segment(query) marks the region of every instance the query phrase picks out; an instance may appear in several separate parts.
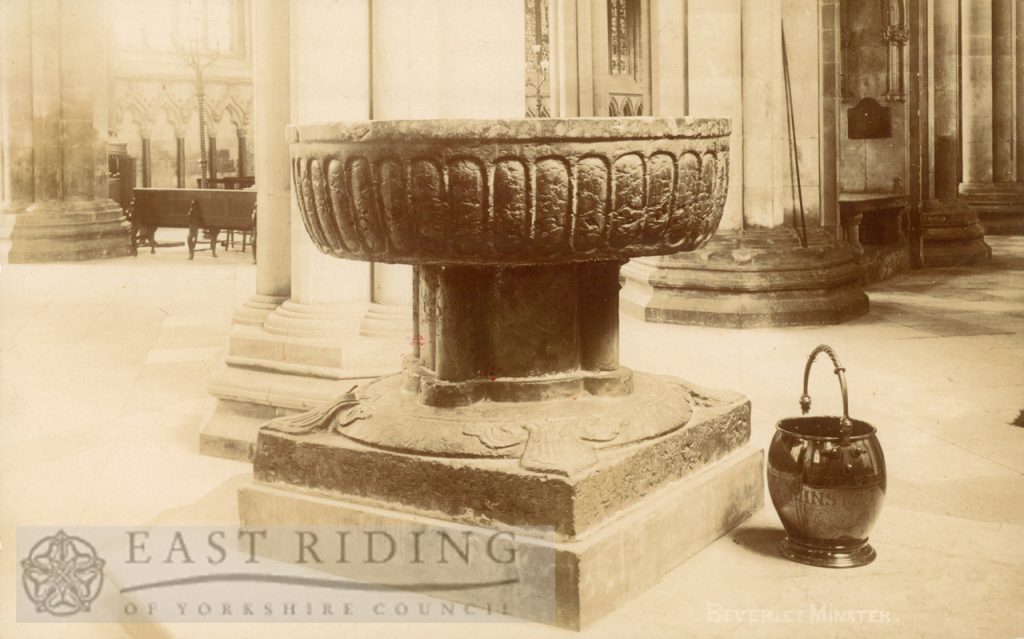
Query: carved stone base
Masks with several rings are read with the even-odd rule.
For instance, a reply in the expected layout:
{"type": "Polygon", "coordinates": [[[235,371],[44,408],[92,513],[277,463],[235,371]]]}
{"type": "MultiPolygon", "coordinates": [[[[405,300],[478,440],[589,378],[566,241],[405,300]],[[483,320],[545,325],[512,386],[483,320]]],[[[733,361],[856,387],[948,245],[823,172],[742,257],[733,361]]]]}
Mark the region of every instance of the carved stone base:
{"type": "Polygon", "coordinates": [[[255,294],[238,307],[233,314],[232,321],[235,324],[254,326],[261,326],[267,316],[287,300],[287,296],[272,296],[255,294]]]}
{"type": "MultiPolygon", "coordinates": [[[[225,366],[211,374],[209,392],[218,398],[216,409],[202,427],[199,438],[199,453],[249,462],[254,454],[258,430],[267,420],[311,409],[328,401],[355,383],[365,382],[400,370],[402,356],[409,346],[404,341],[360,338],[356,334],[357,313],[349,313],[349,322],[341,324],[346,330],[340,339],[327,340],[269,332],[260,327],[239,323],[232,328],[225,366]]],[[[334,326],[332,318],[314,314],[311,327],[305,327],[294,315],[286,318],[288,328],[294,331],[311,333],[324,324],[334,326]]]]}
{"type": "MultiPolygon", "coordinates": [[[[744,447],[696,472],[664,484],[613,513],[585,531],[574,535],[560,535],[553,542],[544,529],[514,526],[510,530],[515,539],[518,579],[510,585],[434,593],[439,597],[470,604],[504,606],[509,615],[574,629],[582,629],[651,587],[680,563],[747,519],[763,506],[763,450],[744,447]]],[[[427,515],[411,512],[402,504],[383,500],[329,496],[292,486],[256,482],[239,490],[240,525],[247,527],[325,527],[343,529],[359,527],[425,531],[428,538],[443,530],[456,539],[467,529],[451,522],[454,518],[444,505],[427,515]]],[[[427,485],[439,498],[474,487],[471,482],[445,482],[420,459],[426,474],[412,483],[427,485]]],[[[358,565],[325,561],[317,569],[357,580],[373,581],[358,565]]],[[[498,472],[486,483],[494,501],[521,488],[515,475],[506,475],[507,485],[498,472]]],[[[543,493],[543,479],[538,476],[530,506],[535,511],[554,511],[567,506],[549,501],[543,493]]],[[[422,582],[439,583],[452,580],[446,566],[424,565],[417,575],[422,582]]],[[[294,562],[294,542],[266,545],[268,558],[294,562]]],[[[646,468],[687,463],[685,455],[678,458],[663,456],[632,468],[642,481],[646,468]]],[[[385,482],[397,465],[385,462],[382,467],[369,473],[379,482],[385,482]]],[[[334,475],[363,473],[335,466],[334,475]]],[[[452,468],[459,466],[455,460],[440,460],[436,463],[452,468]]],[[[470,527],[486,538],[495,530],[470,527]]],[[[395,483],[411,481],[404,473],[395,483]]],[[[301,448],[302,456],[314,451],[301,448]]]]}
{"type": "Polygon", "coordinates": [[[254,463],[254,477],[263,482],[280,482],[347,498],[380,500],[425,513],[443,512],[447,516],[466,523],[500,522],[519,526],[552,526],[561,535],[576,535],[668,482],[694,472],[743,445],[749,438],[749,401],[734,392],[702,390],[673,379],[637,373],[635,393],[621,398],[583,396],[543,402],[485,403],[458,409],[438,409],[417,404],[413,393],[398,393],[399,375],[377,381],[314,413],[269,423],[260,431],[254,463]]]}
{"type": "Polygon", "coordinates": [[[10,263],[72,261],[129,256],[131,252],[129,226],[120,207],[112,200],[101,201],[44,203],[32,205],[23,213],[17,214],[11,234],[11,246],[7,258],[10,263]]]}
{"type": "Polygon", "coordinates": [[[868,311],[868,299],[861,289],[863,274],[848,246],[836,239],[832,229],[808,228],[809,248],[802,248],[797,234],[790,228],[720,232],[701,250],[659,258],[635,260],[622,269],[625,280],[621,304],[626,312],[651,322],[737,327],[835,324],[863,315],[868,311]]]}
{"type": "Polygon", "coordinates": [[[961,185],[961,198],[975,214],[986,235],[1024,235],[1024,184],[1010,183],[998,184],[976,185],[967,184],[961,185]]]}
{"type": "Polygon", "coordinates": [[[408,340],[412,337],[413,329],[413,314],[411,305],[401,305],[370,303],[360,325],[360,335],[366,337],[408,340]]]}
{"type": "Polygon", "coordinates": [[[927,202],[922,214],[923,263],[924,267],[966,265],[984,263],[991,259],[991,249],[984,241],[985,230],[979,222],[978,214],[960,202],[943,202],[935,200],[927,202]]]}

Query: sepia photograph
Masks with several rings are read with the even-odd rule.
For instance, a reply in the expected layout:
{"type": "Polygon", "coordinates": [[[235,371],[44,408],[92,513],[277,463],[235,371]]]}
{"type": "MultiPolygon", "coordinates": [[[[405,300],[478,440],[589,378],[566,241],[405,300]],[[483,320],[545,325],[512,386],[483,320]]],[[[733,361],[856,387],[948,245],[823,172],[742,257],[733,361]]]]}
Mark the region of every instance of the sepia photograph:
{"type": "Polygon", "coordinates": [[[0,639],[632,638],[1024,638],[1024,0],[0,0],[0,639]]]}

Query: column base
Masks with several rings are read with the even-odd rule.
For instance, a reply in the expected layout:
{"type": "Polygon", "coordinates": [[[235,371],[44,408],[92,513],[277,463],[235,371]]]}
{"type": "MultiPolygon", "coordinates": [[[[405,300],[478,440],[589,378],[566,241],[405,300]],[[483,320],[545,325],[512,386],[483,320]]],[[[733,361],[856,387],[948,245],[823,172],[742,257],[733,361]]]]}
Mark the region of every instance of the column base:
{"type": "Polygon", "coordinates": [[[923,266],[928,267],[935,267],[978,264],[991,260],[991,249],[984,241],[985,230],[980,223],[976,212],[959,201],[945,202],[935,200],[927,202],[922,212],[923,266]]]}
{"type": "Polygon", "coordinates": [[[413,320],[411,304],[399,305],[370,303],[361,323],[359,334],[365,337],[384,338],[407,340],[412,339],[413,329],[413,320]]]}
{"type": "Polygon", "coordinates": [[[634,260],[623,269],[625,283],[622,296],[622,307],[627,313],[652,322],[731,327],[816,325],[840,323],[868,313],[868,299],[862,290],[863,274],[848,246],[835,238],[831,229],[816,227],[808,230],[808,249],[801,248],[797,233],[789,228],[762,229],[718,233],[702,250],[652,259],[634,260]]]}
{"type": "Polygon", "coordinates": [[[11,244],[7,259],[11,263],[54,262],[123,257],[131,254],[129,226],[120,207],[112,200],[41,203],[30,206],[22,213],[16,215],[10,237],[11,244]]]}
{"type": "MultiPolygon", "coordinates": [[[[574,629],[585,627],[653,585],[675,566],[749,517],[763,506],[763,450],[749,448],[749,401],[727,390],[695,394],[693,419],[683,428],[627,447],[600,450],[597,464],[570,476],[525,469],[514,459],[414,455],[372,447],[335,433],[290,435],[263,429],[254,465],[255,483],[239,491],[242,526],[400,527],[443,531],[460,535],[469,528],[490,535],[497,529],[514,533],[518,556],[537,556],[538,549],[554,550],[547,567],[533,565],[505,590],[484,589],[439,593],[442,598],[480,605],[497,595],[510,614],[574,629]],[[536,582],[538,573],[554,573],[554,585],[536,582]],[[545,595],[553,607],[542,605],[545,595]]],[[[331,563],[317,568],[372,582],[373,574],[349,565],[331,563]]],[[[417,573],[420,579],[444,583],[443,565],[434,576],[417,573]]]]}
{"type": "Polygon", "coordinates": [[[252,459],[259,427],[269,419],[311,409],[329,400],[353,385],[399,371],[408,345],[407,341],[363,338],[357,335],[360,305],[307,305],[291,300],[268,312],[262,326],[236,321],[240,313],[246,321],[261,310],[257,305],[270,304],[275,299],[268,296],[255,296],[236,312],[224,366],[210,377],[209,392],[218,398],[217,406],[202,428],[199,437],[199,450],[201,454],[245,461],[252,459]]]}
{"type": "Polygon", "coordinates": [[[251,297],[236,309],[231,320],[235,324],[254,326],[258,326],[262,325],[268,315],[289,298],[285,296],[273,296],[256,294],[251,297]]]}
{"type": "Polygon", "coordinates": [[[961,198],[975,213],[986,235],[1024,235],[1024,184],[1016,183],[991,184],[962,184],[960,188],[961,198]]]}

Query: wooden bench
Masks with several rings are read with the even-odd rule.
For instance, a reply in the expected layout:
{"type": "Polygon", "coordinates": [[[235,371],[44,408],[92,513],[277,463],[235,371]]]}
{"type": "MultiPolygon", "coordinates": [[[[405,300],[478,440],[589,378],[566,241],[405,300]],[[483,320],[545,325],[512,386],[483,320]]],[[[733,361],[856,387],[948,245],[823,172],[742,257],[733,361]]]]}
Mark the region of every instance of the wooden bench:
{"type": "Polygon", "coordinates": [[[189,251],[189,259],[193,260],[200,228],[209,232],[212,255],[216,257],[216,246],[220,230],[239,231],[252,234],[253,255],[255,256],[256,228],[256,190],[189,189],[135,188],[129,213],[132,228],[132,255],[136,254],[140,240],[147,241],[153,254],[156,246],[155,235],[157,228],[188,228],[187,244],[189,251]]]}

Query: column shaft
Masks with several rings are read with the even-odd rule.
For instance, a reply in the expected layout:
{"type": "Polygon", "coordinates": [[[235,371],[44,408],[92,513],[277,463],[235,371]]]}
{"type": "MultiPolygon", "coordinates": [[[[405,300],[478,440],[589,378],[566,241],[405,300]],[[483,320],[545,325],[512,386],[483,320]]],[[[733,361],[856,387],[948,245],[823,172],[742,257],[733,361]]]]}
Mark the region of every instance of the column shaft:
{"type": "Polygon", "coordinates": [[[246,149],[247,141],[246,137],[243,133],[239,133],[237,138],[238,140],[238,152],[237,175],[239,177],[245,177],[248,169],[247,164],[247,154],[246,149]]]}
{"type": "Polygon", "coordinates": [[[998,183],[1011,183],[1016,181],[1016,174],[1014,156],[1015,148],[1014,139],[1017,129],[1014,119],[1014,0],[992,0],[992,97],[993,119],[992,123],[993,161],[993,182],[998,183]]]}
{"type": "Polygon", "coordinates": [[[257,295],[288,297],[291,285],[290,160],[284,129],[290,120],[291,106],[290,56],[283,53],[290,51],[290,2],[254,2],[253,9],[253,88],[254,97],[255,173],[257,180],[257,225],[259,240],[257,246],[257,295]]]}
{"type": "Polygon", "coordinates": [[[992,0],[961,0],[962,74],[963,91],[962,100],[962,123],[963,183],[968,184],[987,184],[993,181],[993,136],[992,41],[992,0]]]}
{"type": "Polygon", "coordinates": [[[147,137],[143,137],[141,141],[142,150],[141,165],[142,178],[141,179],[143,188],[148,188],[152,186],[151,181],[151,140],[147,137]]]}
{"type": "Polygon", "coordinates": [[[0,177],[3,182],[4,210],[17,213],[34,200],[33,129],[33,101],[31,4],[26,2],[5,2],[0,5],[0,92],[2,99],[2,110],[0,122],[0,141],[3,145],[3,173],[0,177]]]}
{"type": "Polygon", "coordinates": [[[687,71],[689,110],[687,115],[699,117],[729,117],[733,123],[730,145],[731,164],[729,173],[730,187],[720,229],[738,229],[743,227],[743,176],[746,162],[743,150],[743,92],[741,46],[741,0],[689,0],[687,4],[687,44],[691,55],[687,55],[687,71]]]}
{"type": "Polygon", "coordinates": [[[932,3],[933,19],[932,72],[933,133],[934,199],[951,200],[956,197],[959,179],[958,173],[960,150],[958,135],[959,73],[958,38],[959,21],[957,4],[953,2],[938,1],[932,3]]]}
{"type": "Polygon", "coordinates": [[[208,136],[208,172],[209,188],[214,188],[212,182],[217,179],[217,144],[215,136],[208,136]]]}
{"type": "MultiPolygon", "coordinates": [[[[187,172],[186,167],[185,142],[184,137],[176,137],[176,172],[177,188],[186,188],[186,176],[187,172]]],[[[149,140],[144,140],[144,155],[148,160],[149,149],[149,140]]],[[[149,171],[148,161],[144,165],[144,179],[148,181],[149,171]]],[[[143,185],[148,187],[148,184],[143,185]]]]}
{"type": "Polygon", "coordinates": [[[1016,129],[1015,133],[1016,149],[1016,178],[1018,183],[1024,183],[1024,7],[1020,1],[1015,5],[1015,27],[1014,40],[1015,44],[1016,74],[1015,82],[1016,88],[1016,108],[1015,113],[1016,129]]]}

